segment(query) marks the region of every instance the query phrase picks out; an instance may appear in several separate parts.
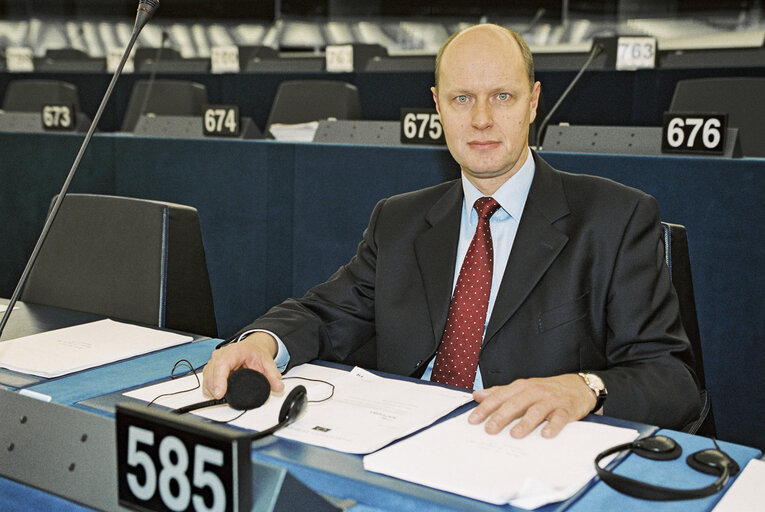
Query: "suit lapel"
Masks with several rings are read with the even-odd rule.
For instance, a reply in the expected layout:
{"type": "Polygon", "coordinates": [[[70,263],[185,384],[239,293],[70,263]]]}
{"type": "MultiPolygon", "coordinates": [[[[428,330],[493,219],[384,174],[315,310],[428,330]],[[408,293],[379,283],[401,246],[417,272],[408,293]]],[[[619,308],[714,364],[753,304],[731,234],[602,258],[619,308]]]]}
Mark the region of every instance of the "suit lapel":
{"type": "Polygon", "coordinates": [[[459,234],[461,209],[463,201],[462,183],[458,179],[454,184],[434,205],[426,215],[425,220],[431,227],[415,239],[415,252],[424,285],[434,339],[434,348],[439,343],[446,321],[451,295],[459,234]]]}
{"type": "Polygon", "coordinates": [[[568,236],[556,229],[552,223],[569,213],[559,174],[534,153],[536,164],[535,174],[501,284],[498,293],[484,339],[488,342],[510,318],[525,300],[568,241],[568,236]]]}

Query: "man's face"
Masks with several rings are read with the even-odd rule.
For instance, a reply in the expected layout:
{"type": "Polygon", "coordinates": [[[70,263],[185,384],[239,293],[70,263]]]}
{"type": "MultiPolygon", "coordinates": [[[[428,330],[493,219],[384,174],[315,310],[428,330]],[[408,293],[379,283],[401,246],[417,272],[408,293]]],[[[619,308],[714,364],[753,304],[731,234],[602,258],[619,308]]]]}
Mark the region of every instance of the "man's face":
{"type": "Polygon", "coordinates": [[[448,148],[469,180],[485,194],[491,194],[517,171],[526,159],[529,125],[535,119],[540,87],[538,82],[531,88],[520,48],[512,37],[495,29],[479,26],[462,34],[452,41],[442,55],[438,88],[431,89],[442,122],[448,148]]]}

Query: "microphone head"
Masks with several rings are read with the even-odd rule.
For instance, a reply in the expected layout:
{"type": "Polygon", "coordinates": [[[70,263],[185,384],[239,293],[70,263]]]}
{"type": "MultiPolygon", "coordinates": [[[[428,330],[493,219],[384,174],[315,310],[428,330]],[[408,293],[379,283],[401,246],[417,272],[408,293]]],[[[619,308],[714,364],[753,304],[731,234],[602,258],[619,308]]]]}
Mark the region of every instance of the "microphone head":
{"type": "Polygon", "coordinates": [[[227,381],[227,391],[225,395],[226,401],[231,408],[238,410],[249,410],[260,406],[264,404],[270,395],[270,384],[264,375],[253,370],[245,368],[240,368],[230,374],[227,381]]]}
{"type": "Polygon", "coordinates": [[[159,6],[159,0],[139,0],[138,10],[143,10],[149,14],[149,16],[153,16],[153,15],[159,6]]]}
{"type": "Polygon", "coordinates": [[[140,0],[138,5],[134,28],[134,31],[136,36],[151,18],[159,6],[159,0],[140,0]]]}

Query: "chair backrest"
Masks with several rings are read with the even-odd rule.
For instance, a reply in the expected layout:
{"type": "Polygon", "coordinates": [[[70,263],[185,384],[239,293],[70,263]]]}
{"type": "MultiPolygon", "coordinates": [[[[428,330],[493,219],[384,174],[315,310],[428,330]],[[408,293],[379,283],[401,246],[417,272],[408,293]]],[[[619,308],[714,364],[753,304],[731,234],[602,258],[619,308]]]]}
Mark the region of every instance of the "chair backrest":
{"type": "Polygon", "coordinates": [[[65,198],[40,252],[21,296],[23,301],[87,312],[123,320],[210,336],[217,336],[212,296],[197,211],[191,207],[164,202],[103,195],[69,194],[65,198]]]}
{"type": "Polygon", "coordinates": [[[204,106],[208,101],[207,90],[203,84],[180,80],[138,80],[132,90],[121,128],[122,132],[132,132],[141,116],[147,114],[185,116],[201,116],[204,106]]]}
{"type": "Polygon", "coordinates": [[[746,77],[744,78],[710,78],[681,80],[677,82],[669,110],[673,112],[681,112],[728,113],[728,127],[738,128],[742,152],[743,156],[765,157],[765,104],[762,100],[762,95],[765,90],[765,78],[757,77],[746,77]]]}
{"type": "Polygon", "coordinates": [[[31,112],[40,113],[45,104],[63,104],[74,105],[76,111],[80,112],[80,105],[77,87],[70,83],[58,80],[25,79],[21,80],[12,80],[7,86],[2,106],[3,110],[11,112],[31,112]]]}
{"type": "Polygon", "coordinates": [[[694,296],[688,244],[686,229],[681,225],[662,222],[662,240],[665,256],[665,262],[669,270],[671,280],[679,299],[681,321],[691,344],[693,355],[691,360],[686,361],[694,371],[700,388],[703,407],[698,419],[687,426],[685,430],[701,435],[716,436],[716,430],[711,405],[711,398],[706,386],[703,363],[701,342],[694,296]]]}
{"type": "Polygon", "coordinates": [[[270,126],[275,123],[296,124],[331,118],[342,119],[361,119],[361,113],[360,99],[357,88],[353,85],[342,81],[322,80],[298,80],[296,81],[285,81],[280,84],[270,110],[266,126],[266,133],[269,133],[270,126]]]}

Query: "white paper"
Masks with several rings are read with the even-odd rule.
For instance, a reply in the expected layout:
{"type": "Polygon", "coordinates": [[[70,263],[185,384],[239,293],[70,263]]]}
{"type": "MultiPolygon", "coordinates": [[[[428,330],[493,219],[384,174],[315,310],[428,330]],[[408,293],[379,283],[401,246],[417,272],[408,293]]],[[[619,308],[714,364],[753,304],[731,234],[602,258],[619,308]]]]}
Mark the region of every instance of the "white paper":
{"type": "Polygon", "coordinates": [[[319,125],[318,121],[296,124],[286,124],[274,123],[269,128],[270,132],[276,140],[282,141],[305,142],[312,142],[319,125]]]}
{"type": "Polygon", "coordinates": [[[762,487],[765,483],[765,461],[752,459],[721,499],[713,510],[713,512],[760,512],[765,510],[765,494],[762,487]]]}
{"type": "Polygon", "coordinates": [[[191,341],[193,337],[114,321],[107,319],[10,340],[0,343],[0,367],[20,372],[49,378],[63,375],[191,341]]]}
{"type": "MultiPolygon", "coordinates": [[[[263,406],[249,411],[230,423],[235,426],[260,431],[276,424],[283,399],[296,385],[303,385],[306,389],[309,402],[305,413],[292,425],[277,432],[278,436],[349,453],[369,453],[428,425],[460,406],[472,400],[471,393],[412,382],[383,378],[358,368],[350,372],[311,364],[295,367],[284,376],[285,391],[277,395],[273,393],[263,406]],[[331,382],[335,386],[333,398],[320,402],[313,402],[330,396],[332,388],[325,383],[293,378],[295,376],[331,382]]],[[[124,395],[148,401],[162,394],[196,387],[196,378],[190,375],[182,378],[129,392],[124,395]]],[[[205,400],[200,387],[186,393],[159,398],[155,403],[174,408],[205,400]]],[[[225,405],[200,410],[195,413],[213,420],[227,421],[241,414],[225,405]]]]}
{"type": "Polygon", "coordinates": [[[469,412],[439,424],[371,455],[365,456],[363,460],[365,469],[495,504],[510,504],[517,507],[530,509],[569,498],[595,476],[594,460],[598,453],[612,446],[634,440],[639,433],[635,430],[588,422],[571,422],[555,438],[549,439],[541,437],[542,425],[523,439],[515,439],[508,434],[512,424],[496,435],[486,434],[483,425],[472,425],[466,420],[469,412]]]}

